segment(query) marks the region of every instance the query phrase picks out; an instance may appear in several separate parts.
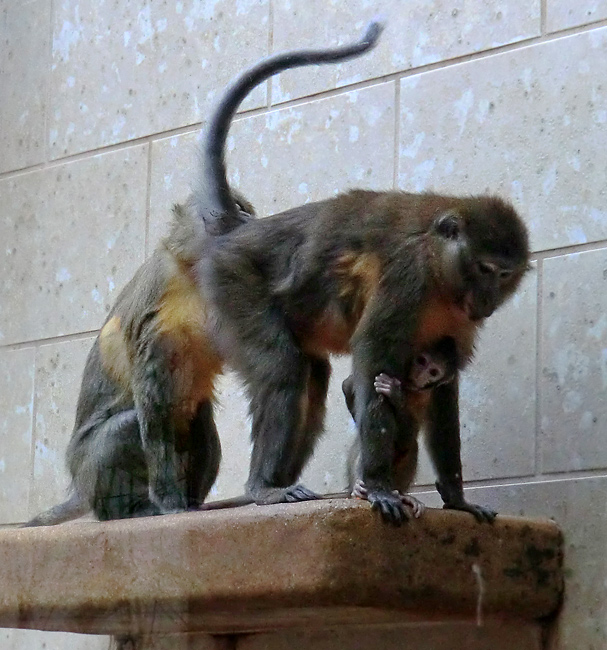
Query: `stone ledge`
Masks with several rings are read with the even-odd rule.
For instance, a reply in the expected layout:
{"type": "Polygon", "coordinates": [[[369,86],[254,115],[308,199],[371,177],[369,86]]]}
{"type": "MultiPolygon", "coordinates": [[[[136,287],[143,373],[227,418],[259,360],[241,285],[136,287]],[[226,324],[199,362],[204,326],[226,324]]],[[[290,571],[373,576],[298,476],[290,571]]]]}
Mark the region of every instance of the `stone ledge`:
{"type": "Polygon", "coordinates": [[[107,522],[74,523],[56,527],[0,530],[0,626],[103,634],[116,633],[148,634],[191,631],[235,633],[295,627],[333,626],[350,623],[397,623],[429,619],[493,617],[535,620],[555,613],[562,595],[562,534],[552,521],[499,516],[493,526],[477,524],[469,514],[429,509],[422,518],[395,529],[384,524],[367,503],[344,499],[311,502],[107,522]]]}

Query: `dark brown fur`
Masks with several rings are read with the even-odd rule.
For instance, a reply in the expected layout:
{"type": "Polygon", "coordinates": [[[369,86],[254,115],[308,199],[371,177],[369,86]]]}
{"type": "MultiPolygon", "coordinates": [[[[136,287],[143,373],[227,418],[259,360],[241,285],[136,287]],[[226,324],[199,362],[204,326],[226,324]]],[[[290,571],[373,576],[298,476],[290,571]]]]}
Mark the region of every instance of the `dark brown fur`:
{"type": "MultiPolygon", "coordinates": [[[[471,359],[477,330],[487,317],[514,292],[529,265],[527,230],[512,207],[498,198],[485,196],[465,198],[428,194],[353,191],[329,200],[304,206],[252,223],[222,237],[212,238],[210,253],[199,268],[201,287],[213,304],[230,353],[230,363],[238,369],[249,387],[253,420],[253,451],[248,489],[257,503],[315,497],[295,482],[313,450],[321,427],[309,425],[309,413],[324,404],[329,353],[352,352],[356,420],[361,434],[361,471],[370,502],[389,520],[399,523],[406,515],[401,502],[394,494],[394,451],[397,435],[405,435],[390,409],[386,409],[373,389],[373,379],[380,373],[401,377],[408,375],[415,350],[428,348],[447,336],[454,340],[461,368],[471,359]]],[[[469,509],[462,494],[457,378],[433,390],[426,409],[428,446],[439,477],[437,485],[447,507],[469,509]]],[[[406,397],[404,410],[414,409],[414,397],[406,397]]],[[[415,425],[409,425],[407,437],[415,438],[415,425]]]]}

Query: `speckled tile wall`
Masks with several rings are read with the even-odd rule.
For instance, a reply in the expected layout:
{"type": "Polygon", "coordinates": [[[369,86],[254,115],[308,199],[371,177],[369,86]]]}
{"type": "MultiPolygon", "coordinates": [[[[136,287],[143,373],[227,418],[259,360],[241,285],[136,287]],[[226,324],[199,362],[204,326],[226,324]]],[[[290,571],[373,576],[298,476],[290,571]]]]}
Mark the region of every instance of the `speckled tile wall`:
{"type": "MultiPolygon", "coordinates": [[[[63,455],[70,435],[81,372],[92,340],[117,294],[166,231],[172,203],[185,199],[196,172],[196,148],[200,129],[229,79],[260,57],[286,48],[345,43],[376,14],[388,20],[386,34],[372,55],[340,65],[286,72],[260,87],[246,100],[228,138],[229,176],[264,216],[354,187],[459,193],[491,191],[510,198],[528,221],[535,265],[519,294],[490,320],[480,338],[476,361],[462,379],[462,431],[464,471],[479,499],[505,512],[554,516],[563,524],[568,541],[568,586],[564,613],[553,650],[587,650],[607,647],[607,572],[604,549],[607,544],[607,258],[607,0],[415,0],[160,0],[0,0],[0,441],[0,523],[15,524],[59,500],[67,484],[63,455]]],[[[224,457],[212,498],[240,493],[249,468],[249,424],[243,386],[230,374],[221,380],[217,416],[224,457]]],[[[303,479],[320,492],[341,490],[344,482],[344,457],[355,432],[339,388],[350,367],[347,357],[335,361],[329,399],[326,433],[303,479]]],[[[109,639],[6,630],[0,644],[14,650],[37,648],[98,650],[109,646],[109,639]]],[[[401,634],[378,633],[362,640],[342,635],[295,639],[298,647],[409,647],[401,634]]],[[[276,635],[239,642],[238,647],[292,648],[294,637],[276,635]]],[[[423,456],[417,482],[421,487],[433,484],[433,471],[423,456]]],[[[466,627],[452,631],[453,644],[475,643],[466,627]]],[[[540,648],[533,629],[521,648],[540,648]]],[[[422,497],[436,506],[435,492],[422,497]]]]}

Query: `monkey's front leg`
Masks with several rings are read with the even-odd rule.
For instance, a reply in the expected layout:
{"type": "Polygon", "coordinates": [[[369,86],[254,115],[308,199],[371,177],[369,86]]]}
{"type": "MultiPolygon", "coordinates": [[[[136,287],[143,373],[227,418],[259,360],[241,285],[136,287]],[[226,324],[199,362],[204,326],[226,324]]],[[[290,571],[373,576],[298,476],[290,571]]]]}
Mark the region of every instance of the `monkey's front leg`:
{"type": "Polygon", "coordinates": [[[438,476],[436,487],[444,502],[444,508],[465,511],[471,513],[480,522],[493,522],[497,513],[486,507],[470,503],[465,500],[463,488],[458,397],[458,382],[456,377],[454,381],[434,388],[430,405],[426,438],[429,452],[438,476]]]}
{"type": "Polygon", "coordinates": [[[366,497],[374,510],[379,510],[385,520],[395,525],[400,525],[409,518],[409,513],[398,493],[393,490],[393,469],[397,432],[397,425],[393,409],[388,406],[382,396],[376,393],[371,382],[362,377],[355,371],[354,375],[356,418],[360,436],[362,481],[366,489],[366,497]]]}
{"type": "Polygon", "coordinates": [[[141,335],[141,341],[138,347],[133,374],[133,390],[140,430],[142,444],[148,472],[150,501],[157,506],[163,514],[187,510],[186,484],[179,486],[175,440],[174,405],[175,399],[173,381],[169,363],[172,349],[169,341],[161,339],[155,332],[144,330],[141,335]]]}

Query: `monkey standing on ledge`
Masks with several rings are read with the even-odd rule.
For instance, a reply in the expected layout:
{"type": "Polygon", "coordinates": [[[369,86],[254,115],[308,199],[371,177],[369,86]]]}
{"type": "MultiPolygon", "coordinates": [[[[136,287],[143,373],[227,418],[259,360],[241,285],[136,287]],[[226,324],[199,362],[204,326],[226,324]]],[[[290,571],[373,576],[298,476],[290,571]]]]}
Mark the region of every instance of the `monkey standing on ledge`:
{"type": "MultiPolygon", "coordinates": [[[[317,498],[313,492],[296,483],[321,431],[330,370],[328,354],[352,352],[355,419],[360,433],[362,479],[370,502],[389,521],[398,525],[409,515],[394,487],[394,463],[397,440],[414,439],[417,431],[413,400],[405,393],[402,406],[408,422],[399,423],[372,386],[377,375],[408,376],[416,350],[425,350],[447,336],[454,340],[460,369],[470,361],[478,328],[517,289],[529,263],[528,231],[513,208],[497,197],[485,196],[462,198],[428,193],[374,192],[355,190],[329,200],[308,204],[246,225],[224,235],[210,238],[208,255],[197,265],[202,292],[210,298],[218,326],[218,336],[230,352],[230,361],[246,382],[251,402],[253,448],[247,491],[257,504],[317,498]]],[[[446,507],[471,512],[480,520],[493,520],[493,511],[466,502],[463,490],[459,430],[458,372],[453,380],[432,390],[426,409],[426,439],[438,478],[437,486],[446,507]]]]}
{"type": "Polygon", "coordinates": [[[101,520],[161,514],[198,507],[204,500],[217,475],[221,452],[212,412],[215,376],[222,371],[225,353],[216,337],[217,320],[195,281],[194,264],[204,254],[208,234],[219,236],[252,220],[253,207],[229,189],[223,157],[228,128],[240,103],[252,88],[274,74],[293,67],[341,61],[361,55],[375,45],[382,28],[373,22],[359,43],[332,49],[287,52],[268,58],[242,74],[226,94],[211,119],[203,152],[203,172],[198,186],[185,206],[175,206],[170,232],[121,292],[87,358],[77,408],[75,427],[66,454],[72,482],[70,499],[35,517],[26,526],[57,524],[92,512],[101,520]]]}

